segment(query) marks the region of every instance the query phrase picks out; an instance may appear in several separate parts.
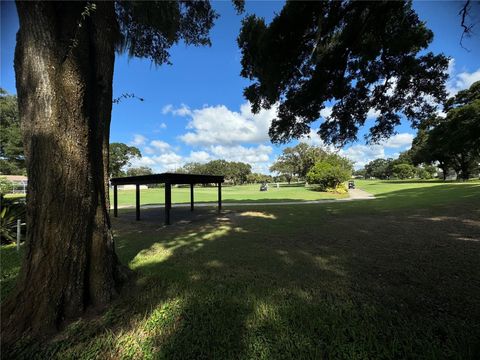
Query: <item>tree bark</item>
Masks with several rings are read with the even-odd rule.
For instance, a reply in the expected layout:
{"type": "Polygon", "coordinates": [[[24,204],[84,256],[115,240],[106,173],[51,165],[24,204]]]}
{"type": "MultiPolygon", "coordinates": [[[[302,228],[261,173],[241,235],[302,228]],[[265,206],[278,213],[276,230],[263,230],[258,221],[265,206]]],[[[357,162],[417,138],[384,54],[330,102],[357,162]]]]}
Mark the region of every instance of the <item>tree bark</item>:
{"type": "Polygon", "coordinates": [[[438,167],[443,170],[442,171],[443,181],[446,181],[447,177],[448,167],[445,162],[440,161],[438,167]]]}
{"type": "Polygon", "coordinates": [[[467,181],[470,177],[470,164],[468,154],[461,153],[458,157],[459,164],[460,168],[460,174],[461,178],[463,181],[467,181]]]}
{"type": "Polygon", "coordinates": [[[25,246],[25,256],[15,289],[2,306],[2,342],[7,345],[17,337],[25,333],[35,337],[47,335],[58,330],[65,320],[77,318],[89,307],[105,307],[117,293],[121,273],[115,252],[108,211],[108,152],[114,58],[114,42],[118,32],[113,2],[99,2],[94,9],[83,2],[17,2],[20,24],[15,55],[15,69],[19,107],[28,173],[27,206],[27,236],[25,246]]]}

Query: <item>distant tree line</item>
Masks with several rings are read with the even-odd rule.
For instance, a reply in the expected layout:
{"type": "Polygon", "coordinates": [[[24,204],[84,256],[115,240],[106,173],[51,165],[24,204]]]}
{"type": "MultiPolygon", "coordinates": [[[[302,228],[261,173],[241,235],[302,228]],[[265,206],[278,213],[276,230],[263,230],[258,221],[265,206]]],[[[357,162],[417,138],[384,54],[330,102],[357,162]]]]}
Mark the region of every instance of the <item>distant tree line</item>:
{"type": "Polygon", "coordinates": [[[431,179],[437,175],[437,167],[429,164],[424,164],[415,166],[411,156],[411,151],[405,151],[396,159],[390,159],[392,158],[384,159],[382,158],[376,159],[370,162],[362,169],[355,171],[353,175],[369,178],[373,178],[385,180],[388,179],[406,179],[410,178],[431,179]]]}
{"type": "Polygon", "coordinates": [[[437,115],[422,123],[412,143],[412,148],[400,154],[399,159],[376,159],[367,164],[364,168],[354,173],[367,178],[374,177],[380,179],[388,179],[395,178],[404,179],[416,177],[423,179],[433,178],[437,173],[437,168],[441,170],[443,181],[447,178],[449,172],[453,171],[461,180],[467,180],[473,176],[478,176],[480,169],[480,80],[471,85],[469,89],[464,90],[447,100],[444,106],[445,116],[437,115]]]}
{"type": "Polygon", "coordinates": [[[213,160],[206,163],[192,162],[186,164],[177,170],[177,172],[189,174],[197,174],[214,175],[225,176],[225,180],[235,185],[247,183],[251,174],[252,176],[252,170],[251,165],[241,162],[232,162],[221,159],[213,160]]]}

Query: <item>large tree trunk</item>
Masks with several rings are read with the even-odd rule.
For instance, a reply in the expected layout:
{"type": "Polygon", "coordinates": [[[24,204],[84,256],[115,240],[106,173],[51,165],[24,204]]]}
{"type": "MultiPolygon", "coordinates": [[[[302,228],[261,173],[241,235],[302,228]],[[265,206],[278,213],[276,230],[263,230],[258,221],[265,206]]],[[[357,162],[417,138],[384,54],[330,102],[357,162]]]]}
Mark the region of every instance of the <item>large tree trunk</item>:
{"type": "Polygon", "coordinates": [[[448,167],[445,162],[439,161],[439,165],[438,166],[442,171],[443,181],[446,181],[447,177],[448,167]]]}
{"type": "Polygon", "coordinates": [[[469,158],[468,154],[461,153],[458,157],[459,161],[461,179],[464,181],[468,181],[470,177],[470,165],[469,158]]]}
{"type": "Polygon", "coordinates": [[[47,334],[57,330],[64,320],[77,318],[89,307],[103,307],[111,301],[119,288],[119,266],[114,250],[114,245],[107,208],[108,192],[106,177],[108,169],[108,143],[111,108],[115,37],[118,31],[112,2],[100,2],[93,7],[82,2],[41,2],[31,3],[17,2],[20,23],[15,58],[17,90],[28,174],[27,235],[23,265],[15,289],[2,308],[2,342],[8,344],[14,337],[24,333],[35,336],[47,334]]]}

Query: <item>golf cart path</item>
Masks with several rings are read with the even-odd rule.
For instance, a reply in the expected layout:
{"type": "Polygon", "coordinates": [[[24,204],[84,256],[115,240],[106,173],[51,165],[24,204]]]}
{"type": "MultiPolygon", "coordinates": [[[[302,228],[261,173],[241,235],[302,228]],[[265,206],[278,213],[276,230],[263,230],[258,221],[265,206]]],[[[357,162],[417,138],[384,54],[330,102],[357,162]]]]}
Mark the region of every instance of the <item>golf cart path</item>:
{"type": "MultiPolygon", "coordinates": [[[[304,201],[296,201],[274,202],[222,202],[222,207],[239,206],[244,206],[281,205],[295,205],[312,204],[333,203],[353,201],[362,200],[370,200],[375,199],[375,196],[369,193],[359,189],[348,189],[349,197],[341,199],[308,200],[304,201]]],[[[208,203],[195,203],[195,207],[207,207],[216,206],[216,202],[212,202],[208,203]]],[[[164,204],[154,204],[150,205],[141,205],[141,208],[147,209],[154,208],[159,208],[164,207],[164,204]]],[[[190,203],[181,203],[179,204],[172,204],[172,207],[190,207],[190,203]]],[[[133,205],[125,205],[124,206],[120,206],[117,208],[133,208],[133,205]]]]}

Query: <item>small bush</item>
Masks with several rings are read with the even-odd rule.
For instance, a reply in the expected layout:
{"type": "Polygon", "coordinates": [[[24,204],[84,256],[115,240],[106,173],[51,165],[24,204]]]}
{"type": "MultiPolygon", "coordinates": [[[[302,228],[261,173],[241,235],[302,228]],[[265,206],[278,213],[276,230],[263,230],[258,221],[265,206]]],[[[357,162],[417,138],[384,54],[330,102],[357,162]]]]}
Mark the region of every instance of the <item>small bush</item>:
{"type": "Polygon", "coordinates": [[[307,174],[306,178],[309,184],[317,184],[322,191],[326,191],[329,189],[333,189],[336,193],[339,185],[351,178],[352,172],[352,166],[350,161],[336,154],[333,154],[328,156],[325,160],[319,162],[314,165],[307,174]]]}
{"type": "Polygon", "coordinates": [[[0,177],[0,193],[1,195],[9,193],[12,191],[14,184],[5,177],[0,177]]]}
{"type": "Polygon", "coordinates": [[[26,207],[25,202],[19,199],[1,199],[0,220],[0,240],[1,244],[13,242],[16,240],[16,230],[17,220],[21,220],[22,224],[25,222],[26,212],[26,207]]]}
{"type": "Polygon", "coordinates": [[[347,187],[344,183],[340,183],[336,188],[328,188],[324,191],[338,194],[344,194],[348,193],[348,191],[347,187]]]}

